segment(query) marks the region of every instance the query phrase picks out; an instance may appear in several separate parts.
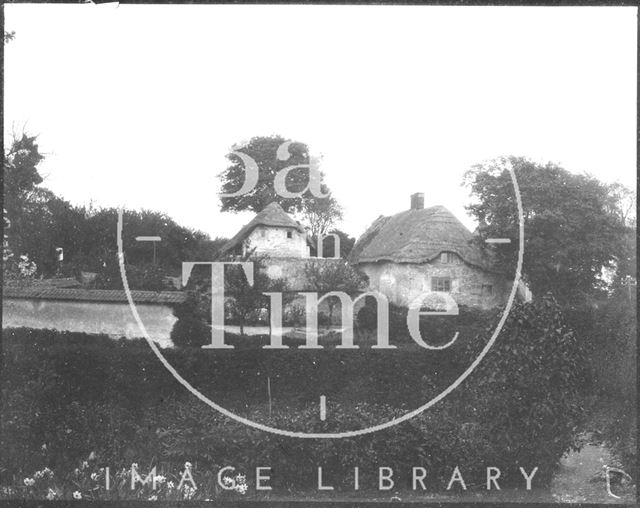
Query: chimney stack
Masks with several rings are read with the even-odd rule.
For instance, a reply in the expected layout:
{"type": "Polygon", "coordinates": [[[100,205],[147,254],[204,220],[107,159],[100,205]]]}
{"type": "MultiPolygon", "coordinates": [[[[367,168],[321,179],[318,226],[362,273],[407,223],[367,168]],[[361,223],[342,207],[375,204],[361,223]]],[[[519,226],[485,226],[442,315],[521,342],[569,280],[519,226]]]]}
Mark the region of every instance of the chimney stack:
{"type": "Polygon", "coordinates": [[[416,193],[412,195],[411,196],[411,210],[420,210],[424,209],[424,193],[416,193]]]}

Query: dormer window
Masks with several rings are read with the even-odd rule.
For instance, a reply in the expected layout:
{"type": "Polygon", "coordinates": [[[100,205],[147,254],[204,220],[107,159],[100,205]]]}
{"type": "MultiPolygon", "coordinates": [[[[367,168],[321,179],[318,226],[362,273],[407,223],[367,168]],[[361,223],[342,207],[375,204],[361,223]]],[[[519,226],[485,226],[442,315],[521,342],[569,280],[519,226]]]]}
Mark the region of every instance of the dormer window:
{"type": "Polygon", "coordinates": [[[287,231],[286,234],[288,239],[292,239],[293,237],[293,232],[291,231],[287,231]]]}
{"type": "Polygon", "coordinates": [[[448,264],[458,264],[460,263],[460,259],[459,257],[456,253],[452,252],[442,252],[441,255],[440,259],[441,263],[448,264]]]}

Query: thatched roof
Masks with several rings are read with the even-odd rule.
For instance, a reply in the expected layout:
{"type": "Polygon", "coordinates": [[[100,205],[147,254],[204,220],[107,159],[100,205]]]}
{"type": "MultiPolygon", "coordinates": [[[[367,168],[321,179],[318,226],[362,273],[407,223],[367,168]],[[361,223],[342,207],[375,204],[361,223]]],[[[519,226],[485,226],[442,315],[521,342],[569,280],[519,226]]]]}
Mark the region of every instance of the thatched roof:
{"type": "Polygon", "coordinates": [[[465,262],[492,271],[492,264],[488,252],[482,248],[478,238],[474,235],[448,210],[441,205],[422,209],[405,211],[392,216],[380,216],[367,230],[356,243],[350,255],[350,262],[354,264],[384,261],[399,263],[424,263],[432,261],[441,253],[447,251],[457,253],[465,262]]]}
{"type": "Polygon", "coordinates": [[[282,227],[295,229],[304,234],[305,232],[304,228],[297,222],[287,214],[277,202],[272,202],[261,211],[221,248],[221,252],[225,252],[234,248],[250,235],[251,232],[258,226],[282,227]]]}

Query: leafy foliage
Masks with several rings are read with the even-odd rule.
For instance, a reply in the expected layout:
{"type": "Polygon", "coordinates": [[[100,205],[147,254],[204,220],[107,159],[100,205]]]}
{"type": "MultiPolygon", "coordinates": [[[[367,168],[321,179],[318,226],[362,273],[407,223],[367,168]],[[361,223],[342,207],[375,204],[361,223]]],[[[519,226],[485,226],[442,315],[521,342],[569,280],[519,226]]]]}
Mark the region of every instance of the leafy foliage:
{"type": "MultiPolygon", "coordinates": [[[[249,322],[255,323],[263,313],[266,317],[265,322],[269,325],[270,298],[262,293],[269,292],[283,293],[283,305],[288,304],[291,298],[287,291],[286,281],[282,279],[272,279],[265,272],[267,258],[255,256],[250,252],[243,258],[234,258],[233,261],[253,262],[253,284],[250,285],[242,268],[238,265],[226,265],[224,284],[226,323],[238,323],[240,327],[240,334],[244,336],[244,326],[249,322]]],[[[210,341],[212,287],[210,271],[205,270],[195,270],[187,288],[188,294],[187,300],[175,309],[174,314],[178,319],[172,330],[171,337],[175,345],[183,346],[202,345],[210,341]]],[[[226,259],[218,259],[219,263],[226,259]]]]}
{"type": "Polygon", "coordinates": [[[232,152],[241,152],[252,158],[258,166],[258,182],[252,190],[242,195],[229,197],[221,196],[221,211],[241,211],[248,210],[258,213],[271,203],[276,201],[288,213],[299,213],[302,221],[314,237],[326,233],[337,222],[342,219],[343,212],[342,208],[324,183],[321,184],[321,192],[329,196],[322,198],[315,197],[309,189],[299,198],[284,198],[275,191],[274,181],[276,174],[285,168],[296,166],[288,174],[285,181],[287,189],[291,192],[301,192],[309,183],[309,170],[307,166],[312,162],[316,167],[320,161],[311,158],[307,145],[299,142],[293,142],[288,146],[289,157],[285,160],[280,160],[277,156],[279,147],[289,140],[277,135],[269,136],[255,137],[243,144],[235,145],[227,156],[231,163],[219,176],[222,182],[221,191],[225,193],[233,193],[239,191],[245,181],[245,167],[241,158],[232,152]]]}
{"type": "Polygon", "coordinates": [[[525,158],[510,156],[474,166],[465,174],[465,183],[478,202],[466,207],[480,223],[479,232],[482,237],[504,237],[512,239],[511,243],[497,246],[498,261],[504,266],[514,269],[518,244],[518,218],[515,193],[507,167],[513,167],[519,186],[524,214],[525,241],[523,274],[534,294],[540,295],[550,291],[563,302],[572,299],[583,299],[598,292],[605,285],[600,276],[604,268],[613,269],[623,250],[622,243],[625,233],[623,214],[616,196],[608,186],[587,175],[575,175],[552,163],[541,165],[525,158]]]}
{"type": "Polygon", "coordinates": [[[343,209],[332,194],[324,198],[319,198],[312,195],[303,201],[302,208],[302,221],[307,226],[309,234],[314,238],[327,234],[336,223],[342,220],[343,216],[343,209]]]}
{"type": "MultiPolygon", "coordinates": [[[[19,138],[15,138],[4,159],[5,211],[5,224],[9,226],[6,233],[5,251],[18,255],[27,255],[38,267],[39,275],[51,276],[61,271],[78,275],[80,269],[100,273],[101,287],[120,287],[116,257],[117,247],[116,238],[117,208],[96,209],[92,206],[75,206],[39,185],[44,182],[37,168],[44,158],[40,152],[36,137],[24,134],[19,138]],[[56,257],[56,247],[64,250],[64,265],[60,266],[56,257]]],[[[152,261],[152,246],[135,240],[135,236],[158,235],[163,239],[158,246],[158,266],[167,272],[179,272],[181,262],[212,259],[225,239],[209,240],[207,235],[178,225],[165,214],[146,210],[138,211],[125,210],[123,241],[128,264],[140,266],[137,274],[132,268],[132,276],[137,286],[141,279],[150,290],[159,287],[152,273],[155,269],[144,267],[152,261]]]]}
{"type": "MultiPolygon", "coordinates": [[[[254,189],[244,195],[233,197],[221,197],[221,211],[239,211],[248,210],[258,213],[274,200],[288,213],[302,210],[303,198],[283,198],[277,194],[273,183],[276,174],[281,170],[289,166],[309,164],[309,154],[308,147],[302,143],[292,143],[289,147],[289,159],[282,161],[277,158],[278,148],[288,140],[280,136],[253,137],[249,142],[232,147],[232,152],[241,152],[251,157],[258,165],[258,181],[254,189]]],[[[241,158],[230,152],[227,157],[231,163],[220,175],[222,183],[221,192],[226,193],[238,192],[245,181],[245,168],[241,158]]],[[[287,187],[291,192],[301,192],[308,183],[308,170],[303,167],[290,171],[286,181],[287,187]]]]}
{"type": "MultiPolygon", "coordinates": [[[[344,292],[349,294],[366,289],[368,282],[366,275],[350,266],[346,261],[337,261],[333,262],[325,261],[309,260],[305,266],[305,277],[309,286],[313,288],[321,295],[328,292],[337,291],[344,292]]],[[[333,313],[335,306],[339,301],[336,296],[328,298],[327,302],[329,309],[329,321],[333,322],[333,313]]]]}

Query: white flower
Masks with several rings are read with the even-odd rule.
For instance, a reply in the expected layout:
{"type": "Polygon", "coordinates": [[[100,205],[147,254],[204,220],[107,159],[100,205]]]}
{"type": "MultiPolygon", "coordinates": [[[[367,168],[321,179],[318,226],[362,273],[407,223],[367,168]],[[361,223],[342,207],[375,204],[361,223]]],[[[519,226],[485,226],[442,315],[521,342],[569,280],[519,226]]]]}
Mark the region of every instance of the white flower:
{"type": "Polygon", "coordinates": [[[191,499],[195,493],[195,489],[190,487],[187,485],[185,485],[184,488],[184,493],[183,498],[186,499],[191,499]]]}
{"type": "Polygon", "coordinates": [[[79,491],[74,491],[73,494],[73,498],[77,500],[83,499],[81,493],[79,491]]]}
{"type": "Polygon", "coordinates": [[[187,461],[186,463],[185,461],[185,467],[186,469],[190,469],[192,468],[192,464],[191,463],[187,461]]]}
{"type": "Polygon", "coordinates": [[[226,485],[229,485],[233,483],[233,480],[230,478],[225,476],[223,479],[223,483],[226,485]]]}
{"type": "Polygon", "coordinates": [[[170,490],[174,488],[174,485],[173,481],[169,481],[167,484],[167,486],[170,490]]]}
{"type": "Polygon", "coordinates": [[[166,477],[162,475],[157,475],[155,478],[157,483],[163,484],[166,480],[166,477]]]}
{"type": "Polygon", "coordinates": [[[156,497],[158,496],[154,494],[155,495],[151,495],[148,499],[148,500],[155,501],[159,498],[156,497]]]}
{"type": "Polygon", "coordinates": [[[92,475],[90,476],[93,481],[97,481],[99,477],[97,473],[93,472],[95,473],[90,474],[92,475]]]}
{"type": "Polygon", "coordinates": [[[26,486],[32,486],[35,484],[35,480],[32,478],[25,478],[23,481],[23,482],[25,485],[26,486]]]}
{"type": "Polygon", "coordinates": [[[133,471],[134,470],[137,470],[138,466],[138,464],[136,463],[132,463],[131,467],[133,471]]]}
{"type": "Polygon", "coordinates": [[[241,483],[245,483],[246,479],[246,476],[242,474],[238,474],[236,477],[237,482],[241,483]]]}
{"type": "Polygon", "coordinates": [[[41,471],[37,471],[34,475],[34,477],[38,479],[43,477],[44,475],[45,474],[41,471]]]}
{"type": "Polygon", "coordinates": [[[85,469],[89,467],[89,465],[87,461],[83,461],[82,465],[82,469],[85,469]]]}
{"type": "Polygon", "coordinates": [[[51,500],[55,499],[56,495],[56,493],[53,489],[49,488],[46,497],[47,500],[51,500]]]}
{"type": "Polygon", "coordinates": [[[247,484],[245,483],[241,483],[236,486],[236,491],[244,495],[247,492],[248,488],[247,484]]]}

